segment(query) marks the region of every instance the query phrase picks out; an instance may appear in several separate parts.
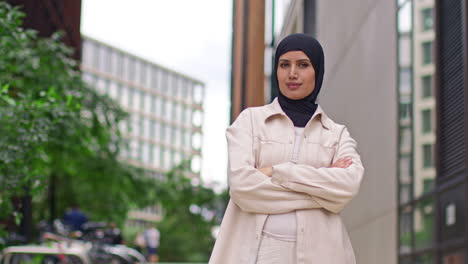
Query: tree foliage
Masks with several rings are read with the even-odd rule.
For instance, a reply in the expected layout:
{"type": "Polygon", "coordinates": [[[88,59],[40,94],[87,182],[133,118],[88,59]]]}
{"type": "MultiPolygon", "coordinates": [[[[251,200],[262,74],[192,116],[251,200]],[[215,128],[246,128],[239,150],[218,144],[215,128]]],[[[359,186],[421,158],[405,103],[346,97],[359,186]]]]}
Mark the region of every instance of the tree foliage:
{"type": "Polygon", "coordinates": [[[39,38],[36,31],[22,28],[22,22],[25,14],[18,9],[0,1],[0,74],[0,219],[10,216],[14,210],[10,198],[28,193],[33,196],[37,217],[43,218],[47,217],[47,193],[50,180],[54,178],[56,193],[57,211],[60,215],[72,203],[77,203],[95,219],[122,222],[130,208],[144,206],[154,201],[153,187],[154,181],[144,176],[144,172],[129,165],[119,159],[119,152],[124,143],[117,124],[127,116],[117,103],[88,86],[82,79],[78,63],[71,58],[72,50],[60,41],[61,34],[57,33],[50,38],[39,38]]]}
{"type": "Polygon", "coordinates": [[[162,221],[158,223],[157,227],[161,233],[161,242],[159,250],[160,257],[162,261],[168,261],[179,262],[183,261],[190,262],[207,262],[213,247],[215,240],[213,236],[213,229],[217,227],[221,222],[229,197],[228,191],[224,190],[221,194],[217,194],[213,189],[205,186],[197,179],[193,180],[185,176],[188,169],[188,163],[183,163],[167,174],[167,178],[160,181],[157,185],[157,198],[163,207],[164,213],[162,221]]]}
{"type": "Polygon", "coordinates": [[[33,208],[36,220],[48,219],[48,206],[49,187],[53,182],[58,217],[73,203],[78,204],[91,220],[112,221],[122,225],[129,210],[159,203],[164,207],[164,218],[158,225],[162,237],[160,251],[161,259],[167,261],[207,261],[214,242],[211,229],[219,224],[228,198],[227,191],[217,195],[213,190],[185,177],[189,163],[184,162],[166,175],[164,179],[147,178],[144,171],[129,165],[120,159],[120,149],[125,143],[117,125],[128,116],[117,103],[88,86],[82,79],[78,63],[71,59],[72,50],[60,42],[61,34],[55,34],[50,38],[39,38],[36,31],[22,28],[22,21],[25,15],[17,8],[13,8],[4,2],[0,3],[0,221],[16,213],[10,198],[28,194],[33,197],[33,208]]]}

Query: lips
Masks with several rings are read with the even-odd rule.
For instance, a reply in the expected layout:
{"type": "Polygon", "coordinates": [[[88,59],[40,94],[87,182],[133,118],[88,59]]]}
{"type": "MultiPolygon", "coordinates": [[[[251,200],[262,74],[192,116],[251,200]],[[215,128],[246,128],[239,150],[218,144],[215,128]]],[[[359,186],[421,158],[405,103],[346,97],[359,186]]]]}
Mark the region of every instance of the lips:
{"type": "Polygon", "coordinates": [[[301,83],[286,83],[287,87],[291,90],[295,90],[299,88],[301,85],[301,83]]]}

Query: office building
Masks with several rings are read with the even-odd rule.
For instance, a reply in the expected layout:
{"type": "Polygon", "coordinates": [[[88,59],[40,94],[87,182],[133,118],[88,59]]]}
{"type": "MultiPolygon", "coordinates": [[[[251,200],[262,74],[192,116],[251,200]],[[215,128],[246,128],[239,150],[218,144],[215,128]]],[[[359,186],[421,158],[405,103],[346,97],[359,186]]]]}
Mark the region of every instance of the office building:
{"type": "MultiPolygon", "coordinates": [[[[202,135],[204,84],[200,81],[133,55],[121,50],[83,35],[83,53],[81,69],[85,80],[103,94],[108,95],[119,103],[126,111],[130,113],[129,118],[120,124],[120,128],[128,144],[122,151],[122,158],[132,164],[145,169],[152,177],[162,177],[164,173],[185,160],[192,160],[190,177],[199,177],[201,168],[201,157],[202,135]]],[[[133,212],[129,215],[157,220],[151,216],[159,215],[158,208],[149,208],[145,211],[133,212]]]]}

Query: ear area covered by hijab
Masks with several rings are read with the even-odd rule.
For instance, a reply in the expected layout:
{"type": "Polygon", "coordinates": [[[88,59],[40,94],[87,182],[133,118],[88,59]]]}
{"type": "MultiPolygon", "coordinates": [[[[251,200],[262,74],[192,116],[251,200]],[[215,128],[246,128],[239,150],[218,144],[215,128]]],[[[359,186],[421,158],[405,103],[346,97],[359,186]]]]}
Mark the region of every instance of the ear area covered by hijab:
{"type": "Polygon", "coordinates": [[[324,53],[321,44],[313,37],[309,35],[300,33],[296,33],[287,36],[280,42],[276,50],[275,55],[274,73],[276,87],[278,87],[277,70],[280,56],[290,51],[301,51],[305,53],[310,60],[315,71],[315,87],[314,91],[303,99],[295,100],[288,98],[279,91],[278,100],[283,110],[292,121],[296,127],[304,127],[315,112],[317,108],[316,100],[322,85],[325,67],[324,66],[324,53]]]}

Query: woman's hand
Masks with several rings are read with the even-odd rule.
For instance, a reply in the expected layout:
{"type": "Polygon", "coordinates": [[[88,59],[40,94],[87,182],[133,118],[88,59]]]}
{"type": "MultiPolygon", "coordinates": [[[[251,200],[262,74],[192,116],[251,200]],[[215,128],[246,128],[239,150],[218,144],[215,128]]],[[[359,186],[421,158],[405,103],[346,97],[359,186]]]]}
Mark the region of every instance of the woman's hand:
{"type": "Polygon", "coordinates": [[[346,168],[350,166],[353,162],[351,157],[343,157],[334,162],[332,165],[328,166],[328,168],[346,168]]]}
{"type": "Polygon", "coordinates": [[[264,167],[257,170],[259,170],[264,174],[269,177],[273,177],[272,176],[273,169],[272,166],[268,166],[270,167],[264,167]]]}

